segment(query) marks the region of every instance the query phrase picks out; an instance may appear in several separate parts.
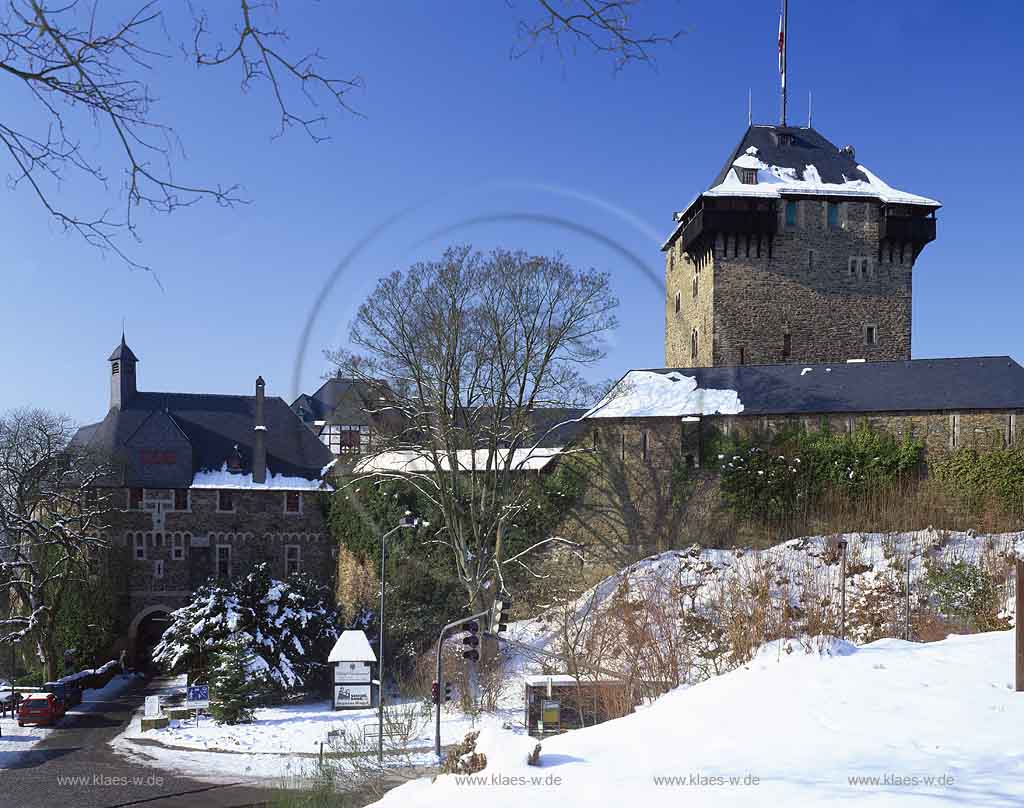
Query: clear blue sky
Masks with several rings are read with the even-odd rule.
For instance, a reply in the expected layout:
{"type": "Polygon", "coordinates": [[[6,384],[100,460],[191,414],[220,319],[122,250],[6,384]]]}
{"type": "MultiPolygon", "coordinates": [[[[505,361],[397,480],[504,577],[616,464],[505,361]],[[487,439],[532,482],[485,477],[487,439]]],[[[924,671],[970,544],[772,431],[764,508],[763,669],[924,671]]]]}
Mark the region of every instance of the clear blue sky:
{"type": "MultiPolygon", "coordinates": [[[[142,389],[247,393],[261,373],[271,393],[290,398],[299,337],[318,292],[341,258],[380,223],[407,210],[355,259],[327,299],[305,355],[301,387],[312,390],[326,369],[320,351],[342,341],[352,312],[382,273],[438,252],[451,241],[565,254],[573,263],[609,270],[621,302],[621,326],[595,379],[662,362],[663,293],[616,248],[637,254],[657,278],[664,271],[657,241],[672,229],[671,215],[707,185],[745,129],[748,86],[753,92],[755,122],[777,119],[776,1],[729,0],[713,3],[657,2],[642,20],[654,28],[686,27],[689,34],[659,53],[656,69],[637,64],[616,75],[607,60],[583,51],[562,61],[551,51],[513,60],[517,11],[495,0],[487,3],[303,3],[304,18],[290,28],[296,49],[318,45],[336,74],[365,76],[366,87],[350,99],[365,117],[333,116],[330,142],[314,145],[298,130],[272,141],[278,120],[264,87],[241,95],[234,71],[198,74],[179,57],[159,66],[151,78],[160,119],[174,124],[188,154],[176,169],[185,181],[241,183],[252,204],[227,211],[206,203],[167,217],[144,216],[132,255],[156,268],[162,285],[58,231],[25,191],[0,190],[4,250],[0,302],[0,410],[27,403],[65,412],[83,423],[103,417],[108,404],[107,359],[126,316],[128,340],[139,357],[142,389]],[[566,228],[524,219],[521,214],[556,217],[574,225],[566,228]]],[[[823,3],[793,0],[790,13],[791,121],[805,121],[807,90],[814,92],[814,126],[837,144],[855,144],[859,161],[896,187],[942,200],[938,240],[926,248],[914,272],[914,356],[1009,354],[1024,362],[1018,197],[1024,187],[1019,63],[1024,5],[1008,2],[823,3]]],[[[118,202],[87,185],[68,187],[70,198],[98,205],[118,202]]],[[[27,107],[23,98],[5,87],[3,118],[11,120],[27,107]]],[[[108,155],[103,141],[87,131],[83,146],[108,155]]]]}

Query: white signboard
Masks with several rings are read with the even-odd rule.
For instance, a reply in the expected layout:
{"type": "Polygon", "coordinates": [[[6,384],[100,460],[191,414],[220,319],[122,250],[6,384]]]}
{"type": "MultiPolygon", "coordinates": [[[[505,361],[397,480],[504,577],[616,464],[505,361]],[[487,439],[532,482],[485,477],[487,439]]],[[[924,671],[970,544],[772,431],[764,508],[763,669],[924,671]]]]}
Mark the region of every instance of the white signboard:
{"type": "Polygon", "coordinates": [[[145,718],[154,718],[160,716],[160,699],[159,695],[145,696],[145,718]]]}
{"type": "Polygon", "coordinates": [[[371,706],[371,685],[366,684],[364,685],[335,685],[335,694],[334,705],[336,708],[343,707],[367,707],[371,706]]]}
{"type": "Polygon", "coordinates": [[[371,681],[370,664],[361,662],[340,662],[335,664],[334,677],[335,683],[340,684],[344,683],[367,684],[371,681]]]}

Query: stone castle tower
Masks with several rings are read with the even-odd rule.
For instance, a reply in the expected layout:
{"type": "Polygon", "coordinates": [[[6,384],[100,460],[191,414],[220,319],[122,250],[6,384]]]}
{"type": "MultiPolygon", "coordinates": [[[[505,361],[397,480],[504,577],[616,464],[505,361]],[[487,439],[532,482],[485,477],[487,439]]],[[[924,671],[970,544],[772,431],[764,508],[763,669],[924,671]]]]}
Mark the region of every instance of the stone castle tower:
{"type": "Polygon", "coordinates": [[[812,128],[752,124],[709,189],[675,217],[678,225],[662,247],[666,255],[666,305],[665,366],[679,368],[790,362],[841,362],[849,360],[903,360],[911,358],[911,298],[913,265],[924,246],[935,238],[937,201],[895,190],[858,163],[852,147],[838,148],[812,128]]]}

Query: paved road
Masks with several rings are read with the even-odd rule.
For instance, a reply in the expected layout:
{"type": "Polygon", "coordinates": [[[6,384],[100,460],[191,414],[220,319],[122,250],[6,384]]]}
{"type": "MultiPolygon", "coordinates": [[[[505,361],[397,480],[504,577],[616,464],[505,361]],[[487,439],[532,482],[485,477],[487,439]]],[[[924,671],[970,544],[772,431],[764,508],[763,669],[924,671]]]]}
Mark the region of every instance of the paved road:
{"type": "Polygon", "coordinates": [[[267,791],[242,783],[208,783],[181,776],[171,771],[131,762],[113,752],[107,743],[119,733],[150,691],[149,686],[141,680],[119,696],[85,705],[86,711],[68,715],[56,730],[29,751],[17,755],[7,768],[0,770],[0,808],[114,808],[143,805],[147,808],[184,808],[189,805],[210,808],[234,808],[263,804],[268,796],[267,791]]]}

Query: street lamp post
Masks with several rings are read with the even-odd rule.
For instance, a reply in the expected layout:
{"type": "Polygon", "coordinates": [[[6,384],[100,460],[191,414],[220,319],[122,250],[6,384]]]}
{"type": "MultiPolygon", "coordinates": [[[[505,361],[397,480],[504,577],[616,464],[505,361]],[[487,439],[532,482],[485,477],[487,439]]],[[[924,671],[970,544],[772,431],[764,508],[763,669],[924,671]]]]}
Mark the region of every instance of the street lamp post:
{"type": "Polygon", "coordinates": [[[420,520],[407,511],[397,526],[383,534],[381,538],[380,599],[379,615],[378,678],[378,761],[383,764],[383,732],[384,710],[384,648],[385,622],[384,618],[386,571],[385,563],[386,557],[386,540],[394,533],[404,529],[415,529],[420,525],[420,520]]]}

